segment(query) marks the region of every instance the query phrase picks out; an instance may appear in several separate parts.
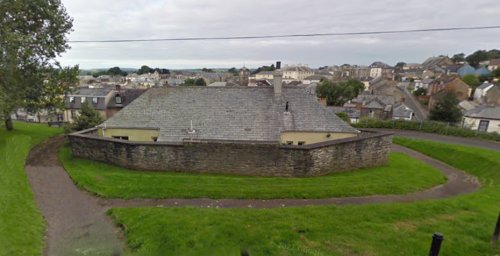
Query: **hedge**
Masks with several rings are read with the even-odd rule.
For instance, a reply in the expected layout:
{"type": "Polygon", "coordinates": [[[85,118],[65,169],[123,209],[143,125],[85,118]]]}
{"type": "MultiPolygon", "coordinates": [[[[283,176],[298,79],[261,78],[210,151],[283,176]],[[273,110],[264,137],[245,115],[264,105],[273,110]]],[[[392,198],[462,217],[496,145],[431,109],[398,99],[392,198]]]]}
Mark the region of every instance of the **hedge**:
{"type": "Polygon", "coordinates": [[[439,122],[431,121],[422,121],[424,122],[401,120],[381,120],[375,119],[369,118],[371,119],[362,119],[357,123],[352,125],[357,128],[384,128],[388,129],[411,130],[437,134],[454,136],[465,137],[476,137],[478,138],[496,141],[500,141],[500,134],[495,132],[491,133],[481,132],[474,130],[468,129],[456,124],[451,124],[439,122]]]}

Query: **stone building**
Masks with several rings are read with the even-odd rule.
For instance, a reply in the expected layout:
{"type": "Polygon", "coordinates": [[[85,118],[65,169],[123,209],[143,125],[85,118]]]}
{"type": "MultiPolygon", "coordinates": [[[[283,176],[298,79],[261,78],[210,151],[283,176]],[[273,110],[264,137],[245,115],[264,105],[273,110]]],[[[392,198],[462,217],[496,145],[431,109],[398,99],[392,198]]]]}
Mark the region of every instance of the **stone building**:
{"type": "Polygon", "coordinates": [[[78,157],[107,162],[130,168],[161,171],[170,170],[190,172],[228,173],[244,175],[283,176],[314,176],[366,167],[383,165],[387,162],[392,136],[384,133],[360,132],[343,121],[327,108],[320,105],[314,95],[307,92],[306,88],[282,86],[282,75],[280,70],[274,73],[274,87],[176,87],[152,88],[122,110],[96,128],[69,135],[73,155],[78,157]]]}

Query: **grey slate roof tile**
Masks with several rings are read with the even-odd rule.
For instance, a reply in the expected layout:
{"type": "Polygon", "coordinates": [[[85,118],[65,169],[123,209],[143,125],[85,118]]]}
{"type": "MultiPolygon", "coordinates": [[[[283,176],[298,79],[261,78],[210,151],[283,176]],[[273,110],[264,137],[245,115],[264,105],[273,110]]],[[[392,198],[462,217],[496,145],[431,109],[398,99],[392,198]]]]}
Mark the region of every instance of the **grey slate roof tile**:
{"type": "Polygon", "coordinates": [[[347,132],[352,133],[359,132],[338,118],[335,114],[319,104],[314,96],[307,93],[306,89],[293,87],[284,87],[281,97],[274,96],[273,88],[263,87],[166,87],[163,88],[152,88],[105,122],[102,126],[109,128],[115,127],[128,128],[146,128],[159,129],[160,133],[158,141],[179,142],[185,139],[206,139],[260,141],[279,141],[281,131],[288,131],[347,132]],[[289,115],[285,114],[286,101],[289,103],[289,115]],[[192,121],[195,133],[188,133],[192,121]]]}

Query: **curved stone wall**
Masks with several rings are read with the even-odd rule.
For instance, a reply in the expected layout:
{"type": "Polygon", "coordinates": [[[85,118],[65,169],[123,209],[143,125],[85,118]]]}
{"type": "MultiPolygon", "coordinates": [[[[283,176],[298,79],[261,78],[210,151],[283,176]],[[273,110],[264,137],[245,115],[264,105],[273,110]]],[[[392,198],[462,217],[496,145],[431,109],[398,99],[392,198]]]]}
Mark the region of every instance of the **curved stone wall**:
{"type": "Polygon", "coordinates": [[[286,146],[275,143],[206,140],[202,141],[185,141],[181,144],[173,144],[157,142],[132,142],[98,137],[95,128],[68,135],[73,155],[81,158],[110,163],[131,169],[142,170],[189,172],[204,173],[218,173],[244,175],[294,177],[320,176],[330,173],[383,165],[387,162],[393,134],[364,131],[358,137],[301,146],[286,146]]]}

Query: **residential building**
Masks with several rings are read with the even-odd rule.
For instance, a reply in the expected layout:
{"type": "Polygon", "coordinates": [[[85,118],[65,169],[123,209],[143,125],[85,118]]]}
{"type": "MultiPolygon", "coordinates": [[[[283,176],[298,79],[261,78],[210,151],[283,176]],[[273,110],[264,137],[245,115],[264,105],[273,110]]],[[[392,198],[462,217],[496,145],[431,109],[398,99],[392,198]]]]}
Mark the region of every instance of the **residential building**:
{"type": "Polygon", "coordinates": [[[466,112],[464,115],[464,126],[468,127],[479,132],[495,132],[500,133],[500,106],[491,107],[489,106],[481,106],[466,112]]]}
{"type": "Polygon", "coordinates": [[[302,65],[298,64],[300,65],[294,65],[290,66],[286,65],[283,70],[283,80],[287,83],[294,81],[298,81],[301,82],[306,78],[310,76],[314,75],[314,71],[306,65],[302,65]]]}
{"type": "Polygon", "coordinates": [[[262,71],[256,74],[255,75],[255,79],[258,80],[267,80],[272,81],[274,78],[274,72],[272,71],[262,71]]]}
{"type": "Polygon", "coordinates": [[[96,87],[90,86],[88,87],[80,87],[75,89],[75,91],[65,96],[65,101],[64,122],[72,123],[77,116],[78,116],[83,104],[87,103],[99,112],[102,118],[106,120],[106,110],[107,106],[114,95],[114,87],[110,86],[96,87]]]}
{"type": "Polygon", "coordinates": [[[428,109],[431,110],[439,100],[443,96],[448,92],[454,93],[459,101],[468,100],[471,90],[472,89],[457,76],[452,76],[450,77],[444,77],[435,81],[429,85],[428,91],[428,95],[430,95],[428,109]]]}
{"type": "Polygon", "coordinates": [[[434,71],[438,70],[438,71],[443,68],[450,65],[453,65],[454,63],[449,57],[445,56],[440,56],[438,57],[431,57],[426,60],[422,63],[422,68],[425,69],[434,71]]]}
{"type": "Polygon", "coordinates": [[[482,102],[484,99],[488,90],[489,90],[495,86],[494,84],[488,82],[484,82],[484,83],[477,87],[474,93],[473,99],[478,102],[482,102]]]}
{"type": "Polygon", "coordinates": [[[401,103],[394,106],[392,119],[397,120],[406,120],[411,121],[414,117],[415,115],[413,109],[412,109],[403,103],[401,103]]]}
{"type": "Polygon", "coordinates": [[[498,84],[488,90],[485,94],[484,98],[483,103],[490,106],[500,106],[500,85],[498,84]]]}
{"type": "Polygon", "coordinates": [[[359,118],[373,118],[385,120],[393,118],[392,117],[394,102],[394,97],[390,96],[369,94],[365,93],[360,93],[357,98],[353,99],[350,103],[346,103],[343,107],[350,109],[357,109],[360,113],[359,118]]]}
{"type": "Polygon", "coordinates": [[[498,59],[494,59],[490,60],[490,62],[488,66],[488,68],[491,72],[492,71],[496,70],[500,68],[500,58],[498,59]]]}

